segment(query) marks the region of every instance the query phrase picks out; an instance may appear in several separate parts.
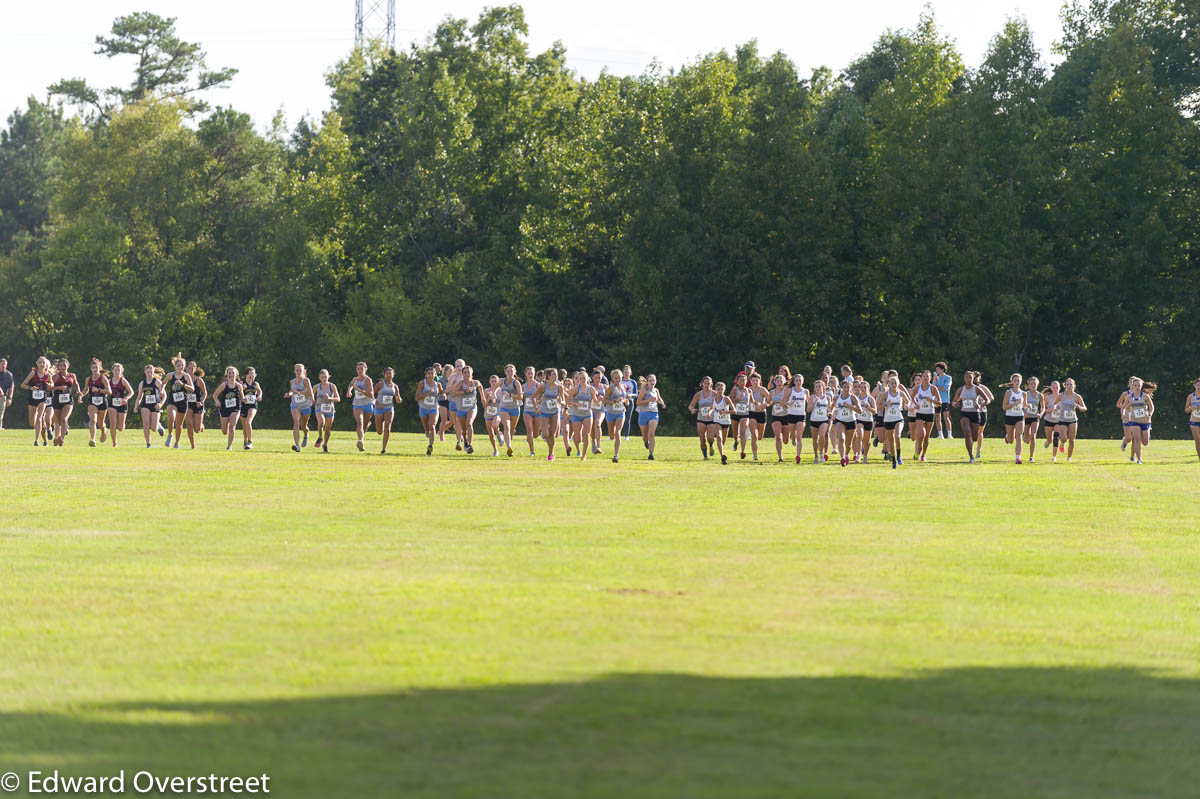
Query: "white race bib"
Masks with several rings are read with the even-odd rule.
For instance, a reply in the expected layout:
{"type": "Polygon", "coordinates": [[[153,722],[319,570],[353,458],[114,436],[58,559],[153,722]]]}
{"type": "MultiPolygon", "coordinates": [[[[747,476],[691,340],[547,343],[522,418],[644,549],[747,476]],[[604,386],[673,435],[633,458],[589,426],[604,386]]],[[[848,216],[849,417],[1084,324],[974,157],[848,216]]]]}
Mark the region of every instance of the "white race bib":
{"type": "Polygon", "coordinates": [[[795,411],[803,412],[805,404],[805,401],[802,399],[793,399],[789,401],[789,408],[795,411]]]}
{"type": "Polygon", "coordinates": [[[34,389],[31,394],[32,398],[36,400],[44,399],[45,395],[44,391],[40,389],[34,389]]]}
{"type": "Polygon", "coordinates": [[[772,411],[773,415],[778,416],[784,415],[785,411],[785,406],[781,403],[776,403],[772,405],[772,411]]]}
{"type": "Polygon", "coordinates": [[[422,404],[424,407],[432,409],[437,406],[437,397],[433,394],[429,394],[422,398],[422,404]]]}
{"type": "Polygon", "coordinates": [[[837,416],[838,420],[844,422],[853,421],[854,417],[854,414],[852,409],[848,407],[843,407],[837,410],[837,416]]]}
{"type": "Polygon", "coordinates": [[[1133,410],[1133,417],[1138,419],[1143,418],[1147,416],[1147,408],[1143,407],[1135,407],[1133,410]]]}
{"type": "Polygon", "coordinates": [[[535,406],[533,400],[531,396],[526,396],[524,400],[524,409],[528,411],[533,411],[535,406]]]}
{"type": "Polygon", "coordinates": [[[544,401],[544,405],[547,411],[555,411],[559,408],[557,398],[545,398],[544,401]]]}
{"type": "Polygon", "coordinates": [[[647,404],[647,408],[649,412],[657,412],[658,408],[658,404],[657,401],[651,401],[647,404]]]}
{"type": "Polygon", "coordinates": [[[111,400],[112,407],[120,407],[125,406],[126,402],[125,398],[115,397],[111,400]]]}
{"type": "Polygon", "coordinates": [[[466,396],[461,398],[458,404],[461,408],[470,409],[474,408],[476,404],[476,398],[473,396],[466,396]]]}
{"type": "Polygon", "coordinates": [[[738,415],[746,415],[748,412],[748,403],[735,403],[734,408],[734,412],[738,415]]]}
{"type": "Polygon", "coordinates": [[[187,393],[187,402],[191,403],[195,403],[197,400],[197,395],[194,393],[187,393]]]}
{"type": "Polygon", "coordinates": [[[257,398],[256,394],[246,394],[244,400],[244,404],[251,405],[256,404],[257,398]]]}
{"type": "Polygon", "coordinates": [[[238,400],[236,395],[229,393],[224,398],[224,406],[227,408],[234,408],[237,406],[238,400]]]}
{"type": "Polygon", "coordinates": [[[962,399],[962,410],[975,410],[975,399],[962,399]]]}
{"type": "Polygon", "coordinates": [[[71,396],[69,393],[60,393],[58,396],[58,402],[61,404],[70,404],[71,396]]]}
{"type": "Polygon", "coordinates": [[[501,402],[505,404],[512,404],[512,396],[510,392],[502,392],[501,398],[501,402]]]}
{"type": "Polygon", "coordinates": [[[717,423],[721,425],[729,425],[731,422],[730,414],[726,412],[719,412],[717,415],[717,423]]]}
{"type": "Polygon", "coordinates": [[[1191,416],[1192,421],[1200,421],[1200,408],[1192,409],[1191,416]]]}
{"type": "Polygon", "coordinates": [[[183,402],[185,397],[184,392],[174,392],[172,395],[173,402],[183,402]]]}
{"type": "Polygon", "coordinates": [[[485,418],[493,418],[499,414],[499,407],[494,405],[486,407],[485,414],[485,418]]]}
{"type": "Polygon", "coordinates": [[[95,406],[103,406],[105,401],[103,396],[93,396],[91,399],[91,403],[95,406]]]}
{"type": "Polygon", "coordinates": [[[931,401],[926,399],[922,399],[919,403],[919,411],[922,413],[932,413],[933,407],[931,401]]]}
{"type": "Polygon", "coordinates": [[[393,395],[389,394],[382,394],[377,397],[378,403],[381,407],[390,408],[393,404],[393,395]]]}
{"type": "Polygon", "coordinates": [[[624,404],[620,401],[609,403],[609,411],[615,413],[620,413],[624,411],[624,404]]]}

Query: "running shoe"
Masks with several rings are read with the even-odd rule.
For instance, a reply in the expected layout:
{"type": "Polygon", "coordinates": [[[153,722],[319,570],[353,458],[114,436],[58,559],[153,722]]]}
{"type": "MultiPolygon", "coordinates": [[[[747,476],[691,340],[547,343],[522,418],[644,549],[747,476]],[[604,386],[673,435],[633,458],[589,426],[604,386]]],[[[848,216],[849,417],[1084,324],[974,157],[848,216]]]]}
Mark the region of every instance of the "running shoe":
{"type": "Polygon", "coordinates": [[[227,444],[226,451],[230,451],[232,450],[232,446],[227,444]]]}
{"type": "Polygon", "coordinates": [[[744,448],[743,446],[740,457],[743,461],[746,457],[746,453],[744,448]]]}
{"type": "Polygon", "coordinates": [[[252,441],[246,443],[246,448],[247,450],[251,450],[253,449],[253,445],[252,441]]]}
{"type": "Polygon", "coordinates": [[[165,429],[160,423],[157,428],[157,434],[161,437],[165,434],[165,429]]]}
{"type": "Polygon", "coordinates": [[[1070,463],[1071,461],[1071,457],[1067,457],[1067,462],[1070,463]]]}
{"type": "Polygon", "coordinates": [[[899,465],[903,465],[904,463],[902,459],[902,457],[898,457],[895,462],[899,464],[899,465]]]}
{"type": "Polygon", "coordinates": [[[1136,460],[1138,465],[1142,465],[1142,461],[1140,458],[1136,460]]]}
{"type": "Polygon", "coordinates": [[[848,464],[848,458],[842,456],[841,461],[841,466],[845,468],[848,464]]]}
{"type": "Polygon", "coordinates": [[[513,456],[513,450],[511,446],[507,446],[506,453],[508,458],[513,456]]]}
{"type": "Polygon", "coordinates": [[[465,450],[468,455],[473,454],[474,450],[472,445],[468,444],[465,449],[465,450]]]}
{"type": "Polygon", "coordinates": [[[566,454],[569,458],[571,455],[571,447],[567,445],[566,450],[566,454]]]}
{"type": "Polygon", "coordinates": [[[555,456],[553,454],[549,454],[546,460],[551,461],[551,462],[555,460],[555,456]]]}
{"type": "Polygon", "coordinates": [[[829,458],[828,453],[822,453],[822,458],[823,462],[828,462],[829,458]]]}
{"type": "Polygon", "coordinates": [[[897,467],[897,462],[894,458],[892,461],[891,469],[896,469],[897,467]]]}
{"type": "Polygon", "coordinates": [[[1033,454],[1031,453],[1028,458],[1028,462],[1030,463],[1034,463],[1035,462],[1035,458],[1033,454]]]}
{"type": "Polygon", "coordinates": [[[1015,464],[1017,465],[1021,465],[1022,461],[1020,457],[1015,458],[1015,464]]]}
{"type": "Polygon", "coordinates": [[[382,449],[381,447],[381,451],[380,454],[382,455],[386,455],[386,449],[382,449]]]}
{"type": "Polygon", "coordinates": [[[493,457],[498,457],[499,455],[499,450],[494,448],[493,453],[493,457]]]}
{"type": "Polygon", "coordinates": [[[644,448],[649,449],[649,447],[648,443],[644,438],[643,441],[644,448]]]}
{"type": "Polygon", "coordinates": [[[309,432],[305,431],[302,442],[301,446],[303,447],[307,447],[308,443],[308,433],[309,432]]]}
{"type": "Polygon", "coordinates": [[[974,458],[969,456],[968,464],[973,464],[975,463],[975,459],[974,458]]]}
{"type": "Polygon", "coordinates": [[[925,463],[926,461],[926,457],[923,453],[920,457],[920,462],[925,463]]]}
{"type": "MultiPolygon", "coordinates": [[[[146,448],[151,448],[151,444],[147,443],[146,446],[146,448]]],[[[35,445],[36,447],[36,443],[35,441],[35,445]]]]}
{"type": "Polygon", "coordinates": [[[1061,444],[1060,443],[1059,452],[1061,453],[1065,453],[1066,449],[1065,445],[1061,444]]]}
{"type": "Polygon", "coordinates": [[[89,447],[93,448],[97,446],[96,442],[93,440],[89,440],[89,447]]]}
{"type": "Polygon", "coordinates": [[[327,449],[327,444],[323,444],[322,447],[322,451],[325,455],[329,453],[328,447],[327,449]]]}
{"type": "Polygon", "coordinates": [[[796,454],[795,458],[795,462],[796,464],[800,464],[801,460],[801,456],[796,454]]]}
{"type": "Polygon", "coordinates": [[[613,456],[612,461],[613,463],[617,463],[619,462],[617,457],[613,456]]]}
{"type": "MultiPolygon", "coordinates": [[[[455,447],[456,451],[461,451],[463,448],[461,442],[457,442],[455,447]]],[[[362,448],[361,443],[360,441],[360,449],[362,448]]]]}
{"type": "Polygon", "coordinates": [[[648,454],[648,460],[652,460],[651,461],[655,460],[653,452],[652,452],[648,454]]]}
{"type": "Polygon", "coordinates": [[[174,450],[179,448],[179,444],[178,439],[173,445],[174,450]]]}
{"type": "Polygon", "coordinates": [[[726,465],[727,463],[727,456],[723,454],[721,456],[721,461],[722,465],[726,465]]]}
{"type": "Polygon", "coordinates": [[[820,456],[816,454],[814,454],[814,464],[818,464],[822,461],[820,461],[820,456]]]}
{"type": "Polygon", "coordinates": [[[1121,446],[1120,448],[1122,452],[1126,451],[1128,443],[1128,439],[1122,439],[1121,446]]]}
{"type": "Polygon", "coordinates": [[[164,445],[166,447],[170,447],[171,445],[172,440],[172,436],[167,434],[164,445]]]}
{"type": "Polygon", "coordinates": [[[301,451],[299,446],[293,444],[291,448],[293,451],[298,453],[301,451]]]}
{"type": "Polygon", "coordinates": [[[873,442],[872,446],[875,447],[879,447],[880,443],[879,439],[874,439],[873,442]]]}
{"type": "Polygon", "coordinates": [[[357,448],[360,452],[365,451],[364,441],[360,440],[358,441],[357,442],[357,448]]]}
{"type": "Polygon", "coordinates": [[[322,445],[322,439],[320,435],[318,435],[315,442],[315,446],[318,447],[322,445]]]}
{"type": "Polygon", "coordinates": [[[1055,463],[1057,462],[1057,452],[1053,455],[1052,456],[1052,462],[1055,463]]]}
{"type": "Polygon", "coordinates": [[[428,456],[432,455],[433,450],[433,446],[428,444],[426,454],[428,456]]]}

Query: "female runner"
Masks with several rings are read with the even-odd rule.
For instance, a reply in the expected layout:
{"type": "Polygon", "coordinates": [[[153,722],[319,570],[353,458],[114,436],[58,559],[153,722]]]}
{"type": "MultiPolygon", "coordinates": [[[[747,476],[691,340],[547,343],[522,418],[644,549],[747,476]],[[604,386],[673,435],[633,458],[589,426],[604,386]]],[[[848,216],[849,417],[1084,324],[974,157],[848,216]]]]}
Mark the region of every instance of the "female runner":
{"type": "Polygon", "coordinates": [[[654,460],[654,453],[660,408],[663,404],[663,400],[657,386],[657,378],[654,373],[646,376],[646,385],[640,389],[637,399],[638,423],[646,446],[649,451],[648,460],[654,460]]]}
{"type": "Polygon", "coordinates": [[[132,387],[124,375],[122,363],[113,363],[111,376],[109,382],[111,393],[106,414],[111,441],[113,448],[118,446],[117,437],[119,432],[124,432],[126,424],[129,398],[134,395],[132,387]]]}
{"type": "Polygon", "coordinates": [[[401,404],[403,400],[398,387],[394,382],[394,368],[386,367],[383,372],[382,379],[374,387],[374,405],[375,429],[382,437],[381,455],[386,453],[386,448],[389,441],[391,428],[394,417],[395,407],[401,404]]]}
{"type": "Polygon", "coordinates": [[[186,363],[183,358],[177,355],[173,360],[174,371],[166,377],[167,410],[168,430],[164,446],[171,447],[174,438],[174,448],[178,448],[188,410],[188,393],[194,394],[194,386],[191,376],[186,373],[186,363]]]}
{"type": "Polygon", "coordinates": [[[612,440],[614,452],[612,462],[618,464],[622,430],[625,420],[627,401],[627,393],[622,378],[622,371],[618,368],[612,371],[613,376],[604,395],[604,411],[610,440],[612,440]]]}
{"type": "Polygon", "coordinates": [[[1018,465],[1022,464],[1021,455],[1024,432],[1024,419],[1027,402],[1025,392],[1020,388],[1024,378],[1018,373],[1014,373],[1011,378],[1002,400],[1002,407],[1005,413],[1005,444],[1015,444],[1015,462],[1018,465]]]}
{"type": "Polygon", "coordinates": [[[222,431],[226,438],[227,445],[226,450],[231,451],[234,437],[237,430],[244,398],[244,392],[239,377],[238,369],[228,365],[224,371],[224,379],[217,385],[212,394],[217,409],[222,431]]]}
{"type": "Polygon", "coordinates": [[[1045,410],[1039,390],[1039,379],[1035,376],[1030,376],[1026,382],[1026,399],[1024,437],[1029,463],[1035,462],[1036,441],[1039,423],[1045,410]]]}
{"type": "MultiPolygon", "coordinates": [[[[733,412],[731,418],[737,444],[740,448],[741,459],[746,459],[746,445],[751,435],[749,430],[750,422],[750,409],[751,393],[748,387],[747,375],[743,372],[738,374],[735,379],[734,386],[730,391],[729,398],[733,405],[733,412]]],[[[757,453],[757,445],[755,441],[754,448],[757,453]]]]}
{"type": "Polygon", "coordinates": [[[570,404],[569,426],[571,438],[581,460],[586,460],[587,439],[592,423],[592,401],[596,391],[587,380],[585,371],[575,371],[572,385],[567,400],[570,404]]]}
{"type": "Polygon", "coordinates": [[[48,417],[51,413],[50,396],[50,361],[43,356],[37,358],[34,366],[19,387],[30,392],[28,404],[29,412],[29,423],[34,432],[34,446],[38,445],[39,433],[44,447],[48,445],[48,417]]]}
{"type": "Polygon", "coordinates": [[[960,425],[968,455],[969,463],[975,464],[974,449],[977,438],[977,429],[982,423],[980,419],[980,404],[981,396],[978,388],[975,383],[975,371],[968,370],[964,375],[964,382],[956,392],[951,405],[960,408],[960,425]]]}
{"type": "Polygon", "coordinates": [[[62,446],[65,438],[69,433],[69,419],[75,405],[75,395],[80,389],[79,382],[76,376],[70,370],[69,360],[61,358],[56,361],[55,370],[51,377],[52,393],[53,421],[55,429],[55,446],[62,446]]]}
{"type": "Polygon", "coordinates": [[[910,385],[908,390],[910,397],[914,398],[913,403],[906,409],[906,414],[908,426],[908,436],[911,441],[916,441],[916,429],[917,405],[915,399],[915,394],[920,385],[920,373],[915,373],[911,376],[910,385]]]}
{"type": "Polygon", "coordinates": [[[814,463],[823,463],[822,456],[826,462],[828,459],[827,452],[830,423],[830,415],[832,403],[828,394],[827,385],[824,379],[818,379],[814,384],[813,390],[808,399],[808,428],[811,432],[814,455],[814,463]]]}
{"type": "Polygon", "coordinates": [[[289,382],[289,391],[283,396],[290,401],[290,410],[293,421],[293,433],[294,443],[291,449],[298,453],[301,449],[301,430],[302,426],[307,431],[307,417],[311,415],[314,397],[311,382],[306,375],[306,367],[298,362],[294,367],[294,376],[289,382]]]}
{"type": "Polygon", "coordinates": [[[834,419],[832,431],[841,466],[845,467],[849,464],[848,444],[852,444],[853,435],[856,428],[856,419],[858,414],[862,412],[862,407],[858,398],[852,393],[853,383],[848,380],[843,380],[840,385],[839,393],[834,401],[834,419]],[[847,442],[847,433],[850,433],[851,441],[847,442]]]}
{"type": "Polygon", "coordinates": [[[1049,388],[1040,392],[1040,406],[1043,410],[1042,419],[1042,427],[1045,438],[1044,448],[1053,446],[1054,453],[1058,453],[1060,442],[1058,427],[1061,417],[1061,412],[1056,403],[1056,399],[1061,390],[1060,382],[1055,380],[1050,383],[1049,388]]]}
{"type": "Polygon", "coordinates": [[[917,383],[912,395],[915,407],[915,416],[913,420],[913,435],[915,443],[915,449],[914,458],[925,463],[929,443],[935,429],[935,420],[936,406],[940,404],[939,394],[936,388],[932,383],[932,374],[927,370],[919,375],[917,383]]]}
{"type": "Polygon", "coordinates": [[[712,377],[704,376],[700,382],[700,388],[693,396],[688,406],[688,413],[696,415],[696,426],[702,455],[705,460],[709,459],[710,443],[707,430],[712,423],[713,413],[713,402],[716,396],[713,390],[712,377]]]}
{"type": "Polygon", "coordinates": [[[752,437],[752,452],[754,461],[758,461],[758,446],[765,432],[767,417],[767,409],[771,403],[771,393],[762,386],[761,374],[755,373],[749,379],[750,402],[749,425],[749,430],[752,437]]]}
{"type": "Polygon", "coordinates": [[[809,392],[804,387],[804,376],[798,372],[793,375],[787,394],[788,428],[788,434],[795,443],[795,463],[799,464],[801,460],[803,444],[807,427],[809,392]]]}
{"type": "Polygon", "coordinates": [[[522,411],[521,416],[531,457],[536,455],[534,442],[539,433],[540,415],[533,397],[544,377],[539,378],[537,370],[532,366],[527,366],[524,371],[524,382],[522,386],[522,411]]]}
{"type": "MultiPolygon", "coordinates": [[[[457,434],[457,407],[454,399],[451,395],[452,391],[457,392],[460,377],[457,365],[449,363],[443,366],[443,373],[440,379],[445,406],[439,433],[439,440],[444,442],[444,437],[447,430],[454,426],[457,434]]],[[[461,450],[461,439],[457,439],[456,444],[456,450],[461,450]]]]}
{"type": "Polygon", "coordinates": [[[903,464],[900,446],[901,432],[904,416],[904,407],[913,405],[911,397],[906,389],[900,385],[898,376],[891,375],[882,397],[882,401],[884,408],[883,422],[885,443],[885,451],[892,453],[891,461],[893,470],[903,464]]]}
{"type": "Polygon", "coordinates": [[[456,422],[462,445],[468,455],[473,454],[473,424],[477,413],[479,397],[483,389],[482,384],[474,378],[473,368],[465,365],[460,369],[453,397],[458,410],[456,422]]]}
{"type": "Polygon", "coordinates": [[[979,412],[979,424],[976,428],[977,432],[975,460],[981,460],[982,445],[984,441],[987,421],[987,407],[996,397],[983,381],[982,372],[974,371],[975,384],[979,393],[976,404],[979,412]]]}
{"type": "Polygon", "coordinates": [[[108,398],[112,393],[108,378],[103,369],[102,362],[93,357],[90,367],[91,374],[86,381],[86,394],[89,434],[89,447],[97,447],[96,435],[98,427],[103,432],[107,417],[108,405],[108,398]]]}
{"type": "Polygon", "coordinates": [[[558,403],[559,409],[559,422],[558,426],[565,448],[566,455],[570,457],[572,453],[570,437],[571,429],[570,417],[571,405],[568,395],[574,390],[575,386],[573,379],[569,379],[566,369],[559,369],[558,374],[562,395],[558,403]]]}
{"type": "MultiPolygon", "coordinates": [[[[189,435],[189,439],[194,449],[194,435],[203,432],[204,428],[203,420],[208,396],[208,391],[204,379],[205,372],[198,368],[195,361],[188,361],[186,370],[193,380],[194,392],[188,392],[188,404],[187,423],[189,435]]],[[[307,438],[307,427],[305,431],[307,438]]]]}
{"type": "Polygon", "coordinates": [[[875,400],[869,389],[869,384],[864,380],[857,380],[854,385],[854,391],[860,405],[860,410],[856,416],[856,429],[855,436],[854,461],[863,463],[867,462],[874,425],[874,415],[876,411],[875,400]]]}
{"type": "Polygon", "coordinates": [[[1127,440],[1132,442],[1131,462],[1135,460],[1140,465],[1142,461],[1142,451],[1149,441],[1149,433],[1154,410],[1153,395],[1157,385],[1133,376],[1130,380],[1130,388],[1121,397],[1118,402],[1118,408],[1126,414],[1128,421],[1123,423],[1127,440]]]}
{"type": "Polygon", "coordinates": [[[144,376],[137,389],[138,407],[142,420],[144,436],[147,448],[151,447],[151,433],[157,431],[161,409],[166,397],[164,378],[164,371],[152,365],[146,365],[144,369],[144,376]]]}
{"type": "Polygon", "coordinates": [[[243,391],[241,420],[244,444],[243,445],[244,451],[253,449],[252,437],[253,433],[253,422],[260,406],[263,396],[263,392],[256,379],[256,369],[250,365],[245,371],[242,382],[243,391]]]}
{"type": "Polygon", "coordinates": [[[481,403],[484,410],[485,430],[493,447],[493,457],[499,457],[498,440],[503,441],[503,434],[500,419],[500,377],[494,374],[489,377],[489,385],[481,391],[481,403]]]}
{"type": "Polygon", "coordinates": [[[500,381],[498,397],[499,423],[498,430],[501,434],[506,447],[506,455],[511,458],[513,454],[513,436],[518,426],[524,395],[524,390],[522,384],[517,378],[515,365],[507,364],[504,369],[504,378],[500,381]]]}
{"type": "Polygon", "coordinates": [[[419,410],[419,414],[428,443],[426,455],[432,455],[437,428],[440,405],[441,387],[437,380],[437,375],[434,367],[428,367],[425,371],[425,378],[417,384],[414,398],[419,410]]]}
{"type": "Polygon", "coordinates": [[[604,378],[603,366],[599,366],[591,373],[590,384],[592,390],[591,413],[592,419],[590,427],[585,429],[585,444],[590,439],[591,454],[602,454],[600,443],[602,438],[604,413],[603,398],[606,391],[606,386],[604,378]]]}
{"type": "Polygon", "coordinates": [[[777,452],[777,462],[783,463],[782,452],[783,446],[790,442],[790,436],[794,429],[794,425],[790,423],[788,416],[788,394],[790,390],[788,383],[782,374],[777,374],[774,379],[769,397],[771,405],[771,425],[777,452]]]}
{"type": "MultiPolygon", "coordinates": [[[[359,361],[356,365],[356,374],[349,383],[346,392],[348,396],[352,397],[352,413],[355,420],[357,439],[356,447],[360,451],[365,451],[364,437],[365,433],[365,419],[374,414],[374,383],[367,373],[367,364],[359,361]]],[[[452,381],[452,385],[457,389],[457,383],[452,381]]],[[[452,410],[455,405],[451,404],[452,410]]]]}
{"type": "Polygon", "coordinates": [[[554,449],[557,438],[560,418],[559,413],[562,392],[557,370],[553,368],[548,368],[545,373],[545,381],[540,383],[534,395],[534,399],[537,406],[540,419],[539,427],[548,446],[548,461],[554,461],[554,449]]]}
{"type": "Polygon", "coordinates": [[[1187,399],[1185,403],[1185,413],[1189,414],[1189,426],[1195,445],[1198,458],[1200,458],[1200,378],[1197,378],[1193,384],[1194,391],[1187,399]]]}
{"type": "Polygon", "coordinates": [[[313,388],[313,392],[315,408],[314,413],[316,418],[318,434],[318,442],[322,449],[322,453],[329,454],[328,445],[336,413],[336,405],[342,398],[327,369],[321,369],[318,374],[318,382],[313,388]]]}
{"type": "Polygon", "coordinates": [[[725,393],[725,383],[718,381],[714,388],[714,396],[711,403],[711,419],[706,428],[706,436],[710,452],[715,442],[722,465],[727,465],[727,457],[723,449],[725,438],[724,434],[731,425],[731,419],[732,403],[725,393]]]}
{"type": "MultiPolygon", "coordinates": [[[[1057,427],[1058,439],[1067,441],[1067,462],[1071,462],[1078,425],[1078,412],[1088,410],[1082,398],[1075,392],[1076,386],[1075,381],[1071,378],[1067,378],[1063,383],[1063,391],[1055,397],[1055,402],[1060,417],[1057,427]]],[[[1056,460],[1057,452],[1052,458],[1052,462],[1056,460]]]]}

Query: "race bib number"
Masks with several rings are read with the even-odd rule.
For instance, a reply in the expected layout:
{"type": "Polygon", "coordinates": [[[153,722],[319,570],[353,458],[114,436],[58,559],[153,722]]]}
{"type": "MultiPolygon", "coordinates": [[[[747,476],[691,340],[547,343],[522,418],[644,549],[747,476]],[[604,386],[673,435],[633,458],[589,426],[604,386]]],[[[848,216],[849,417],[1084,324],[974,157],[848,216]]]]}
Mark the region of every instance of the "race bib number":
{"type": "Polygon", "coordinates": [[[609,411],[615,413],[619,413],[623,412],[624,408],[624,404],[620,401],[609,403],[609,411]]]}
{"type": "Polygon", "coordinates": [[[931,401],[922,399],[919,404],[919,409],[921,413],[932,413],[933,408],[931,401]]]}
{"type": "Polygon", "coordinates": [[[854,416],[852,409],[848,408],[842,408],[838,410],[837,415],[838,420],[844,422],[853,420],[854,416]]]}
{"type": "Polygon", "coordinates": [[[544,404],[547,411],[554,411],[558,410],[558,403],[557,399],[552,398],[548,398],[544,400],[544,404]]]}
{"type": "Polygon", "coordinates": [[[1191,416],[1192,421],[1200,421],[1200,408],[1192,409],[1191,416]]]}
{"type": "Polygon", "coordinates": [[[485,415],[488,418],[492,418],[498,415],[500,409],[494,405],[486,408],[485,415]]]}
{"type": "Polygon", "coordinates": [[[778,416],[784,415],[785,411],[785,406],[781,403],[776,403],[772,405],[772,411],[773,415],[778,416]]]}
{"type": "Polygon", "coordinates": [[[658,404],[656,401],[652,401],[647,404],[647,408],[649,412],[658,412],[658,404]]]}
{"type": "Polygon", "coordinates": [[[530,411],[534,410],[534,402],[531,396],[524,399],[524,406],[525,410],[530,411]]]}
{"type": "Polygon", "coordinates": [[[184,392],[174,392],[172,395],[172,400],[175,402],[183,402],[185,398],[184,392]]]}
{"type": "Polygon", "coordinates": [[[100,406],[104,405],[104,396],[93,396],[91,399],[91,403],[96,406],[100,406]]]}
{"type": "Polygon", "coordinates": [[[246,394],[245,396],[244,403],[248,405],[252,405],[256,404],[257,398],[256,394],[246,394]]]}
{"type": "Polygon", "coordinates": [[[476,404],[476,398],[473,396],[465,396],[459,401],[459,405],[461,408],[470,409],[474,408],[476,404]]]}
{"type": "Polygon", "coordinates": [[[197,400],[197,395],[194,393],[187,393],[187,402],[191,403],[195,403],[197,400]]]}
{"type": "Polygon", "coordinates": [[[1133,409],[1133,417],[1138,419],[1143,418],[1147,416],[1147,408],[1143,407],[1137,407],[1133,409]]]}
{"type": "Polygon", "coordinates": [[[58,396],[58,402],[61,404],[70,404],[71,396],[69,393],[60,393],[58,396]]]}
{"type": "Polygon", "coordinates": [[[126,402],[124,398],[114,397],[111,401],[112,407],[121,407],[125,406],[126,402]]]}
{"type": "Polygon", "coordinates": [[[235,408],[238,401],[236,395],[230,395],[224,397],[224,406],[227,408],[235,408]]]}
{"type": "Polygon", "coordinates": [[[512,404],[512,397],[511,393],[507,392],[503,392],[501,396],[501,402],[505,404],[512,404]]]}
{"type": "Polygon", "coordinates": [[[331,402],[322,402],[319,409],[321,413],[330,414],[334,414],[334,404],[331,402]]]}
{"type": "Polygon", "coordinates": [[[739,415],[746,415],[749,409],[747,403],[735,403],[734,408],[735,413],[739,415]]]}
{"type": "Polygon", "coordinates": [[[431,409],[435,407],[437,403],[436,395],[430,394],[423,397],[422,401],[422,405],[427,408],[431,409]]]}
{"type": "Polygon", "coordinates": [[[805,403],[804,399],[793,399],[789,401],[789,406],[792,410],[797,411],[803,410],[805,403]]]}
{"type": "Polygon", "coordinates": [[[971,399],[962,399],[962,410],[975,410],[975,400],[971,399]]]}
{"type": "Polygon", "coordinates": [[[1062,413],[1062,421],[1070,423],[1077,421],[1077,416],[1075,410],[1064,410],[1062,413]]]}
{"type": "Polygon", "coordinates": [[[34,389],[31,394],[33,399],[40,400],[45,398],[45,391],[38,389],[34,389]]]}
{"type": "Polygon", "coordinates": [[[731,422],[730,413],[717,413],[717,423],[721,425],[729,425],[731,422]]]}
{"type": "Polygon", "coordinates": [[[890,403],[886,406],[887,408],[887,413],[890,415],[901,415],[901,407],[900,403],[890,403]]]}
{"type": "Polygon", "coordinates": [[[377,396],[378,403],[381,407],[390,408],[393,404],[393,396],[390,394],[381,394],[378,398],[377,396]]]}

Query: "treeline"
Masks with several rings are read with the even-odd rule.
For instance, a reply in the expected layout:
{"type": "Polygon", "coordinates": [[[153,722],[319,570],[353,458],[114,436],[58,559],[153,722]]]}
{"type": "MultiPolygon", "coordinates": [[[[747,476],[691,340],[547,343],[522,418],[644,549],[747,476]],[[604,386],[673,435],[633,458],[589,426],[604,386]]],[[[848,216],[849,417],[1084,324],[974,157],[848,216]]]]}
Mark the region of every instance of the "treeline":
{"type": "Polygon", "coordinates": [[[293,362],[329,367],[341,384],[359,359],[415,382],[426,363],[463,357],[485,376],[508,363],[564,366],[631,363],[639,374],[654,371],[676,410],[703,373],[729,378],[746,359],[812,375],[825,363],[851,362],[871,378],[888,366],[904,372],[945,359],[955,376],[976,367],[995,385],[1015,370],[1049,379],[1074,376],[1101,420],[1118,430],[1112,404],[1131,373],[1160,382],[1160,430],[1179,429],[1185,417],[1173,411],[1200,370],[1200,179],[1200,5],[1184,0],[1094,0],[1065,9],[1057,68],[1048,70],[1023,21],[1013,20],[995,38],[982,64],[971,70],[929,16],[910,30],[884,32],[871,51],[836,74],[824,68],[802,76],[784,55],[761,55],[753,43],[668,71],[584,81],[567,68],[562,46],[531,54],[520,7],[489,8],[475,23],[448,18],[425,43],[403,52],[354,52],[328,75],[333,107],[321,120],[259,132],[246,114],[202,104],[196,91],[232,79],[232,70],[207,71],[199,47],[175,39],[171,21],[144,14],[119,19],[102,50],[175,54],[176,59],[143,59],[129,89],[95,90],[79,79],[56,83],[51,104],[30,100],[0,135],[0,346],[22,372],[37,353],[121,360],[135,369],[182,351],[211,370],[254,363],[264,384],[283,388],[293,362]]]}

